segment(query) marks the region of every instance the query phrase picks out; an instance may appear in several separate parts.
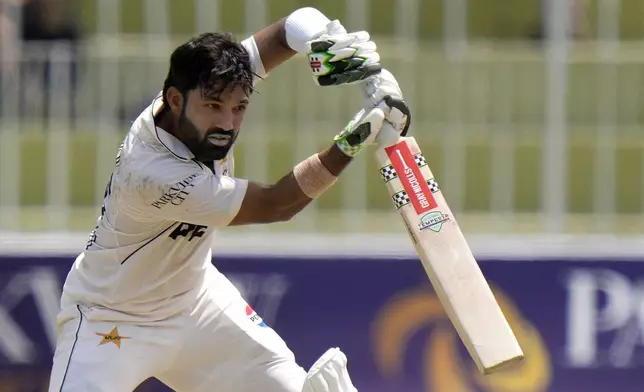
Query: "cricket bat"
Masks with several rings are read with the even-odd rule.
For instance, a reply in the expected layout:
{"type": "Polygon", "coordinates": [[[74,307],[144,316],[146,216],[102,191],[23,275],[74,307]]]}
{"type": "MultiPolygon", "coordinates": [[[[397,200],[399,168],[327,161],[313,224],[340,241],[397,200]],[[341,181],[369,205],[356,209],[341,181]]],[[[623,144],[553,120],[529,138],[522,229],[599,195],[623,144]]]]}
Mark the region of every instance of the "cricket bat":
{"type": "Polygon", "coordinates": [[[448,316],[481,373],[488,374],[508,364],[520,361],[524,355],[518,342],[495,298],[430,169],[415,139],[392,132],[387,135],[380,135],[380,143],[375,152],[381,175],[396,209],[399,213],[431,283],[448,316]]]}

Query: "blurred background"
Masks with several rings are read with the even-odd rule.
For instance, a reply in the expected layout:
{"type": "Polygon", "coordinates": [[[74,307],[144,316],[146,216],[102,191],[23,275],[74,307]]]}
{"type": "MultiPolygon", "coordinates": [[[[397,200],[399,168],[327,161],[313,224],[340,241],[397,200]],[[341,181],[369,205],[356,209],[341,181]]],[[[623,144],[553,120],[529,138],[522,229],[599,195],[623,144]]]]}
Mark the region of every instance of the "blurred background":
{"type": "MultiPolygon", "coordinates": [[[[314,6],[352,30],[368,30],[378,44],[384,66],[394,72],[413,111],[413,132],[445,196],[530,355],[517,371],[485,379],[478,378],[445,318],[426,313],[435,297],[379,177],[377,166],[369,155],[357,159],[333,188],[290,223],[225,230],[215,247],[224,253],[216,264],[232,278],[267,321],[283,334],[307,367],[330,344],[345,345],[360,390],[380,392],[538,392],[543,391],[624,392],[642,390],[644,359],[644,183],[644,1],[633,0],[0,0],[0,391],[42,391],[55,338],[54,319],[64,275],[95,223],[119,144],[134,119],[162,87],[172,48],[201,31],[232,31],[240,40],[302,6],[314,6]],[[332,284],[345,307],[334,311],[313,309],[327,286],[332,284]],[[342,294],[358,301],[347,305],[342,294]]],[[[298,56],[276,70],[260,85],[235,148],[236,176],[273,182],[314,151],[324,148],[360,107],[359,90],[351,86],[325,89],[314,85],[305,57],[298,56]]],[[[149,390],[164,390],[149,382],[149,390]]]]}
{"type": "MultiPolygon", "coordinates": [[[[261,0],[218,1],[214,0],[3,0],[2,23],[1,167],[0,176],[0,228],[15,230],[87,230],[94,221],[118,146],[129,125],[162,86],[172,48],[195,33],[210,30],[232,31],[241,39],[302,5],[313,5],[353,29],[367,29],[379,45],[384,65],[395,73],[414,111],[413,131],[462,226],[469,232],[592,233],[640,233],[644,227],[643,204],[642,106],[644,3],[638,0],[557,0],[521,0],[450,1],[432,0],[335,0],[331,1],[261,0]]],[[[237,147],[238,176],[272,182],[313,151],[325,145],[359,108],[355,88],[321,89],[312,84],[304,58],[298,57],[276,70],[260,89],[237,147]]],[[[391,231],[392,208],[369,157],[357,161],[334,189],[295,221],[278,226],[283,230],[350,231],[391,231]]]]}

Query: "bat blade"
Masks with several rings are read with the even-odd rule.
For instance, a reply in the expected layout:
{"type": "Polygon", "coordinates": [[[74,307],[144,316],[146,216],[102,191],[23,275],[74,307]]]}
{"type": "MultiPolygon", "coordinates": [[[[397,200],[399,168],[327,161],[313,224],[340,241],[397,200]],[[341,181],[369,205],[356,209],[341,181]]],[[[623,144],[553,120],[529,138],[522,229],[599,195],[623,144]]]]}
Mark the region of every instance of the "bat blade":
{"type": "Polygon", "coordinates": [[[436,293],[458,334],[481,373],[488,374],[506,365],[523,360],[524,354],[489,286],[419,147],[413,137],[400,137],[396,142],[386,147],[380,146],[375,153],[382,179],[385,183],[394,205],[401,217],[423,266],[436,293]]]}

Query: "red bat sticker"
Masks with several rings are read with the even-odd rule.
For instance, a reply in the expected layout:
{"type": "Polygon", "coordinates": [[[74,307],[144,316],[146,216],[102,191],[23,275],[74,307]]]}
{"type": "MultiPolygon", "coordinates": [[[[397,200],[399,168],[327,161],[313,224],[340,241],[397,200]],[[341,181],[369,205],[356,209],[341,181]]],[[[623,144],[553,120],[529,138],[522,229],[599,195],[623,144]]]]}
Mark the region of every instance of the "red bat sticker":
{"type": "Polygon", "coordinates": [[[414,158],[406,141],[402,141],[395,145],[385,148],[391,162],[405,191],[406,191],[417,214],[423,214],[438,207],[437,203],[414,158]]]}

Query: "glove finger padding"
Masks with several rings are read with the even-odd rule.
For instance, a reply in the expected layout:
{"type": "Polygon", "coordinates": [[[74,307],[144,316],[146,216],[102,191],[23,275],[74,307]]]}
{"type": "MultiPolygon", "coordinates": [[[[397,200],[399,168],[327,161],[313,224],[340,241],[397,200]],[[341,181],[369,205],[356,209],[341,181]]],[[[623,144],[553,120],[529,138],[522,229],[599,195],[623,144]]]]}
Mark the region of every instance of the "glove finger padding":
{"type": "Polygon", "coordinates": [[[364,82],[366,94],[372,105],[375,106],[384,99],[385,96],[389,95],[395,98],[403,99],[403,95],[400,87],[396,79],[390,71],[386,69],[382,69],[378,75],[364,82]]]}
{"type": "MultiPolygon", "coordinates": [[[[328,54],[331,54],[335,57],[329,58],[327,62],[332,64],[341,60],[356,58],[362,58],[366,60],[366,63],[370,63],[379,62],[380,58],[379,54],[377,53],[375,43],[371,42],[366,42],[345,47],[334,50],[327,51],[328,54]]],[[[309,59],[312,57],[309,54],[309,59]]]]}
{"type": "Polygon", "coordinates": [[[383,104],[370,110],[362,109],[334,139],[338,147],[347,155],[353,157],[356,155],[366,146],[374,143],[377,136],[381,129],[386,116],[385,109],[389,113],[384,102],[383,104]]]}
{"type": "Polygon", "coordinates": [[[382,68],[380,64],[367,64],[351,70],[333,74],[315,77],[318,85],[323,87],[347,84],[351,84],[362,81],[379,73],[382,68]]]}
{"type": "Polygon", "coordinates": [[[384,102],[390,110],[387,116],[386,121],[392,125],[397,133],[401,136],[406,136],[410,127],[411,119],[411,112],[408,106],[404,100],[402,92],[396,78],[386,69],[382,69],[380,74],[369,79],[364,84],[366,94],[365,107],[372,107],[380,105],[384,102]]]}
{"type": "Polygon", "coordinates": [[[380,59],[375,42],[370,40],[370,35],[365,31],[346,33],[336,29],[337,34],[325,34],[314,40],[309,42],[310,50],[307,55],[314,79],[319,86],[327,86],[356,83],[378,74],[382,68],[379,63],[380,59]]]}
{"type": "Polygon", "coordinates": [[[361,32],[334,34],[333,35],[325,34],[309,42],[310,48],[309,52],[326,52],[324,51],[334,52],[340,49],[352,46],[363,45],[369,43],[375,44],[370,38],[369,33],[363,31],[361,32]]]}
{"type": "Polygon", "coordinates": [[[402,100],[403,98],[399,90],[391,87],[380,87],[375,90],[372,94],[368,95],[365,101],[365,107],[373,106],[377,106],[384,101],[385,97],[389,96],[398,99],[402,100]]]}
{"type": "Polygon", "coordinates": [[[334,19],[334,20],[329,21],[326,26],[326,33],[329,34],[345,34],[348,32],[338,19],[334,19]]]}

